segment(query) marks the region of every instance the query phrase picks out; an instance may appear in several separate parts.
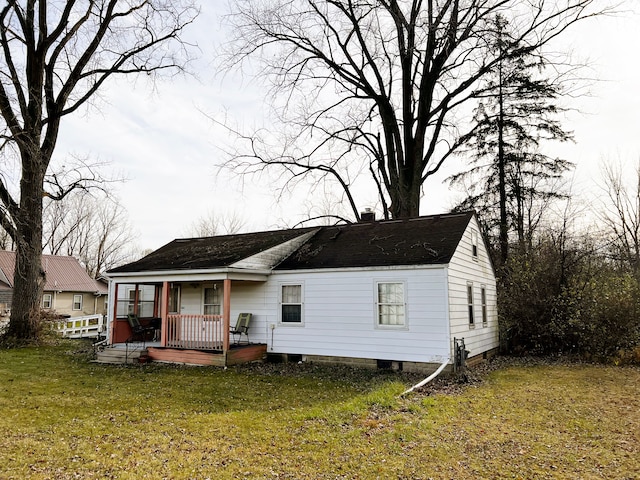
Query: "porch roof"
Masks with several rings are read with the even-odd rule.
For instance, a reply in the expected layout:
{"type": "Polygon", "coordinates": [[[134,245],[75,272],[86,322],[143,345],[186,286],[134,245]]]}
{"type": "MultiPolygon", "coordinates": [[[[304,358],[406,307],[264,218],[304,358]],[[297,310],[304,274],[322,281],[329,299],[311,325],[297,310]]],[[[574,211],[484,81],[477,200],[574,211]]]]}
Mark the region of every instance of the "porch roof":
{"type": "MultiPolygon", "coordinates": [[[[312,233],[317,227],[295,229],[209,237],[181,239],[177,239],[135,262],[109,270],[108,275],[124,273],[158,271],[175,271],[222,270],[269,250],[292,241],[308,233],[312,233]]],[[[281,254],[285,256],[291,252],[287,251],[281,254]]]]}
{"type": "Polygon", "coordinates": [[[265,282],[271,273],[271,270],[246,269],[228,268],[223,268],[188,270],[155,270],[131,272],[108,272],[108,276],[119,283],[161,283],[165,281],[176,282],[187,282],[210,281],[223,280],[228,279],[233,280],[265,282]]]}

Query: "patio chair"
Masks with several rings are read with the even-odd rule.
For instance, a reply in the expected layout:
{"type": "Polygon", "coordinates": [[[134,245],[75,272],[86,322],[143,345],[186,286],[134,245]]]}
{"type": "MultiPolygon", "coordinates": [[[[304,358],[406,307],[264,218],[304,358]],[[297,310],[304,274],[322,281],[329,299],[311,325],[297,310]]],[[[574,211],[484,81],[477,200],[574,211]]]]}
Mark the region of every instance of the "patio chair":
{"type": "Polygon", "coordinates": [[[127,319],[132,331],[132,335],[127,341],[127,343],[133,341],[136,337],[140,338],[144,342],[146,339],[147,333],[153,332],[155,336],[155,326],[143,326],[140,322],[138,316],[134,314],[128,314],[127,319]]]}
{"type": "Polygon", "coordinates": [[[236,324],[234,328],[229,331],[233,336],[234,340],[234,344],[239,344],[242,338],[243,333],[247,338],[247,344],[249,344],[249,338],[248,334],[249,326],[252,315],[251,313],[240,313],[237,320],[236,324]],[[236,335],[240,335],[236,342],[236,335]]]}

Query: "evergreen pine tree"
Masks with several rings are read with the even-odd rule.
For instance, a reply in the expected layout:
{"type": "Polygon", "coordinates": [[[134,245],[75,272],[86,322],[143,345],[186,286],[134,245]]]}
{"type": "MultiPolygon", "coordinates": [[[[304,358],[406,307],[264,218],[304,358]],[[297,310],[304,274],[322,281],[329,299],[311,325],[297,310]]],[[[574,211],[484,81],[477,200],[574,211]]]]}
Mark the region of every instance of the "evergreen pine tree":
{"type": "Polygon", "coordinates": [[[513,39],[508,30],[508,23],[504,17],[496,16],[490,34],[491,47],[502,61],[498,62],[475,94],[478,99],[478,105],[474,112],[474,127],[458,141],[472,154],[470,169],[450,178],[451,184],[464,184],[467,190],[467,197],[457,208],[475,208],[484,222],[489,235],[497,233],[501,262],[507,261],[510,234],[516,232],[519,246],[525,249],[530,242],[531,228],[535,222],[534,206],[561,195],[553,188],[554,181],[573,166],[569,161],[551,157],[540,152],[541,142],[545,140],[568,141],[573,135],[563,129],[556,117],[563,110],[558,104],[563,86],[544,77],[546,62],[537,52],[513,39]]]}

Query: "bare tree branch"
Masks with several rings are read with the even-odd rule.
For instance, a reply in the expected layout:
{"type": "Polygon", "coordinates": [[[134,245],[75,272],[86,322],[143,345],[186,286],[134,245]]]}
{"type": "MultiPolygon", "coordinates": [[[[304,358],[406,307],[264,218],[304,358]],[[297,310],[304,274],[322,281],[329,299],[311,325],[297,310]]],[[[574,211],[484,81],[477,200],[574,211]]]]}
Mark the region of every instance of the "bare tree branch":
{"type": "Polygon", "coordinates": [[[14,286],[14,300],[8,334],[20,339],[30,338],[36,330],[31,318],[38,305],[46,274],[41,266],[43,230],[43,198],[63,200],[72,192],[95,187],[101,182],[96,171],[87,164],[70,167],[63,172],[51,172],[50,167],[62,120],[90,100],[108,79],[116,75],[182,71],[189,60],[189,46],[180,40],[181,33],[199,13],[189,0],[128,0],[93,0],[85,3],[72,0],[7,0],[0,10],[0,131],[4,132],[2,154],[8,154],[7,144],[15,148],[16,163],[20,165],[20,202],[13,201],[4,182],[0,187],[0,223],[14,239],[17,253],[14,286]]]}
{"type": "Polygon", "coordinates": [[[528,49],[540,54],[572,25],[595,16],[613,12],[613,8],[595,0],[446,0],[239,0],[234,2],[228,20],[233,29],[224,67],[229,68],[257,67],[258,75],[271,81],[273,106],[281,121],[271,134],[283,147],[276,150],[257,135],[242,133],[246,150],[231,151],[226,166],[236,171],[250,171],[252,166],[283,168],[299,181],[308,176],[306,185],[316,181],[329,181],[346,191],[354,212],[358,212],[353,183],[345,178],[371,182],[392,217],[418,216],[424,184],[458,148],[459,120],[469,118],[467,103],[482,92],[480,82],[501,60],[501,54],[491,50],[487,36],[491,21],[498,14],[505,16],[514,27],[514,38],[528,49]]]}

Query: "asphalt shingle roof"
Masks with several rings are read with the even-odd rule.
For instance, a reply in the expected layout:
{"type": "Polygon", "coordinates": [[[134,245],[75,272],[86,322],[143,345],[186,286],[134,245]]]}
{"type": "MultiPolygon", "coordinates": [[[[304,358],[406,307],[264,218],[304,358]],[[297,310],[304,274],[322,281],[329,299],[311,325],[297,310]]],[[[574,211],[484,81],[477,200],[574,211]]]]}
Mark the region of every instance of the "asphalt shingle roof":
{"type": "Polygon", "coordinates": [[[175,240],[137,261],[111,270],[107,273],[130,273],[148,271],[213,269],[226,267],[246,258],[310,232],[315,231],[313,236],[275,267],[276,270],[288,270],[380,266],[444,264],[449,262],[474,212],[426,216],[411,219],[365,222],[336,226],[327,226],[175,240]]]}
{"type": "Polygon", "coordinates": [[[421,217],[410,219],[361,223],[330,227],[324,227],[305,244],[276,267],[277,270],[298,269],[408,265],[444,264],[449,262],[473,213],[421,217]]]}
{"type": "Polygon", "coordinates": [[[295,229],[209,237],[182,239],[176,239],[148,255],[137,261],[111,270],[107,273],[112,273],[169,270],[190,270],[222,268],[293,239],[307,232],[314,230],[314,228],[306,228],[304,229],[295,229]]]}

